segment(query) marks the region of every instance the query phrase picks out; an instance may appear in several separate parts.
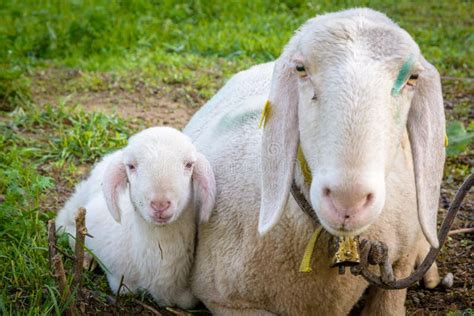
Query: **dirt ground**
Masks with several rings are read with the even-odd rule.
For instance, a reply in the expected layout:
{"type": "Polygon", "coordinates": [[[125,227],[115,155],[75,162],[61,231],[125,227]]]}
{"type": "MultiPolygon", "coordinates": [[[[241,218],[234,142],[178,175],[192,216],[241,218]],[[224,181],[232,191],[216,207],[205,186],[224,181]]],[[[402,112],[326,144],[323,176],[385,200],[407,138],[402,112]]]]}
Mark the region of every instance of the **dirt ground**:
{"type": "MultiPolygon", "coordinates": [[[[196,96],[191,99],[180,91],[179,85],[171,91],[162,88],[152,89],[137,84],[133,91],[127,91],[117,88],[104,91],[74,92],[68,91],[69,98],[67,104],[79,103],[89,111],[102,111],[106,113],[113,113],[136,122],[146,122],[146,126],[159,125],[170,125],[177,128],[182,128],[198,108],[207,101],[196,96]]],[[[446,289],[439,287],[432,290],[427,290],[421,285],[415,285],[409,288],[406,304],[408,315],[445,315],[449,312],[456,312],[455,315],[474,315],[474,234],[457,234],[451,236],[443,248],[441,255],[437,260],[442,278],[448,272],[454,273],[454,283],[452,288],[446,289]]],[[[84,306],[84,311],[93,313],[97,312],[120,313],[148,313],[155,314],[148,307],[128,302],[119,306],[114,303],[112,297],[108,298],[110,302],[109,307],[95,299],[92,292],[88,292],[84,306]]],[[[41,89],[51,77],[51,73],[38,73],[35,80],[39,84],[31,86],[40,88],[33,90],[34,101],[39,104],[49,103],[56,104],[64,95],[49,85],[49,89],[41,89]]],[[[467,121],[474,119],[474,109],[470,109],[467,117],[457,117],[453,110],[459,102],[467,100],[472,106],[474,99],[474,94],[458,92],[455,83],[448,90],[445,102],[448,116],[467,121]]],[[[466,199],[451,230],[473,226],[474,220],[474,193],[470,192],[466,199]]],[[[462,176],[456,176],[443,184],[441,198],[439,222],[441,223],[447,209],[462,181],[462,176]]],[[[470,166],[474,166],[474,157],[463,155],[450,162],[462,162],[470,166]]],[[[57,82],[63,82],[73,79],[77,74],[61,73],[57,82]]],[[[64,192],[70,192],[72,188],[63,186],[60,181],[57,190],[58,196],[62,196],[64,192]]],[[[163,314],[170,313],[153,306],[163,314]]],[[[57,199],[53,203],[59,205],[63,202],[57,199]]],[[[57,79],[59,73],[54,72],[57,79]]]]}

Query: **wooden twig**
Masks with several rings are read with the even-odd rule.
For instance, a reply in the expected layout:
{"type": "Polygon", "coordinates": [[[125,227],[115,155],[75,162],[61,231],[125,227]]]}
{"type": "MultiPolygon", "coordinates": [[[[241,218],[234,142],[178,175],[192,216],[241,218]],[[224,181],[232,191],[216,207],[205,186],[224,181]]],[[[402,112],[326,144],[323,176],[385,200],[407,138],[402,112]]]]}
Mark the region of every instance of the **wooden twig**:
{"type": "Polygon", "coordinates": [[[461,233],[474,233],[474,227],[469,227],[471,228],[463,228],[449,231],[448,236],[449,236],[461,233]]]}
{"type": "Polygon", "coordinates": [[[59,254],[57,254],[52,258],[53,266],[53,274],[55,278],[57,281],[60,292],[63,299],[64,299],[70,295],[69,289],[67,285],[67,281],[64,269],[63,263],[59,254]]]}
{"type": "Polygon", "coordinates": [[[192,315],[192,314],[178,308],[172,307],[166,307],[165,309],[170,312],[176,315],[183,316],[188,316],[192,315]]]}
{"type": "MultiPolygon", "coordinates": [[[[57,253],[57,251],[62,252],[57,246],[56,242],[56,226],[54,220],[49,220],[47,228],[48,228],[48,248],[49,260],[50,266],[53,272],[54,277],[58,286],[61,297],[62,303],[66,302],[66,299],[70,297],[71,294],[68,286],[65,272],[63,263],[60,254],[57,253]]],[[[66,312],[67,315],[77,315],[77,314],[74,302],[71,302],[66,312]]]]}
{"type": "Polygon", "coordinates": [[[53,267],[53,258],[56,254],[56,230],[55,221],[51,219],[52,220],[48,220],[47,226],[48,232],[48,249],[49,261],[50,267],[54,268],[53,267]]]}
{"type": "Polygon", "coordinates": [[[75,218],[76,224],[76,229],[75,252],[74,270],[72,287],[77,289],[77,294],[80,295],[79,290],[81,283],[81,279],[83,266],[84,256],[84,244],[85,236],[87,232],[85,224],[85,220],[86,210],[83,208],[79,208],[75,218]]]}
{"type": "Polygon", "coordinates": [[[62,254],[65,257],[73,261],[75,260],[75,257],[68,254],[59,247],[56,245],[54,245],[55,250],[62,254]]]}
{"type": "Polygon", "coordinates": [[[140,301],[136,299],[133,299],[133,302],[141,306],[149,311],[155,315],[161,316],[162,314],[157,310],[151,306],[140,301]]]}
{"type": "MultiPolygon", "coordinates": [[[[65,272],[62,260],[59,254],[56,254],[52,259],[53,274],[57,282],[61,296],[63,304],[70,295],[71,295],[70,290],[68,286],[65,272]]],[[[77,315],[77,314],[74,302],[71,302],[68,308],[67,313],[69,315],[77,315]]]]}

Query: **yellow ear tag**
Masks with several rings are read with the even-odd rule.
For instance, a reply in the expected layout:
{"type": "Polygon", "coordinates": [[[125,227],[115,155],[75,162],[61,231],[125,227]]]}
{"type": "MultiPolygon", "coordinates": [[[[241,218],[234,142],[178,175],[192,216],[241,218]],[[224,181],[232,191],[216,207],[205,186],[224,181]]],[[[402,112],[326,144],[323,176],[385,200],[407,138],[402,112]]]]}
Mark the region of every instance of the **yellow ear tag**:
{"type": "Polygon", "coordinates": [[[305,184],[310,185],[312,181],[312,177],[311,170],[305,158],[300,144],[298,147],[297,156],[297,158],[300,164],[300,168],[303,174],[305,184]]]}
{"type": "Polygon", "coordinates": [[[448,147],[449,143],[449,140],[447,135],[445,132],[445,137],[444,146],[447,147],[448,147]]]}
{"type": "Polygon", "coordinates": [[[270,115],[271,109],[271,105],[269,100],[267,100],[262,111],[262,113],[260,121],[258,127],[259,128],[265,127],[267,121],[270,115]]]}
{"type": "Polygon", "coordinates": [[[315,245],[322,230],[322,226],[319,226],[313,233],[305,249],[304,255],[299,268],[299,272],[306,273],[312,272],[311,264],[311,260],[315,245]]]}

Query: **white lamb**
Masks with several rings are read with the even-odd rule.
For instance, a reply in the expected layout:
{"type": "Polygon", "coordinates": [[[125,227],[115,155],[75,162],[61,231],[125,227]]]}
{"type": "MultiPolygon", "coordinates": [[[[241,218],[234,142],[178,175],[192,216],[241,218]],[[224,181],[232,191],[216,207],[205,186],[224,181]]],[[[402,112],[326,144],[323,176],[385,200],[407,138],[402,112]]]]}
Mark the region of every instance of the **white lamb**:
{"type": "MultiPolygon", "coordinates": [[[[198,153],[188,137],[174,129],[166,127],[153,127],[145,130],[131,137],[127,146],[123,149],[108,155],[94,167],[88,179],[78,184],[74,194],[59,213],[56,220],[58,231],[64,231],[75,236],[75,214],[80,206],[87,209],[86,224],[88,232],[93,238],[86,237],[85,244],[105,266],[108,280],[112,291],[118,291],[122,275],[124,278],[121,293],[142,290],[148,291],[161,306],[177,305],[183,308],[190,308],[197,302],[190,289],[189,275],[194,255],[194,245],[197,219],[195,209],[199,209],[199,220],[205,223],[209,218],[214,204],[215,190],[215,181],[213,172],[207,160],[202,154],[198,153]]],[[[74,244],[74,239],[70,237],[70,243],[74,244]]]]}

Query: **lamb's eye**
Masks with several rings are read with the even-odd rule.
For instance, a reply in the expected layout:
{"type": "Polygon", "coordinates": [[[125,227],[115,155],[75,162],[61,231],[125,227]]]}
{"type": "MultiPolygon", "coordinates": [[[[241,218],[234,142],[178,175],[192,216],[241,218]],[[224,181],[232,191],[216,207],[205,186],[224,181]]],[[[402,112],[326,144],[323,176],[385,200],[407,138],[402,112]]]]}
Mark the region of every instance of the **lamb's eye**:
{"type": "Polygon", "coordinates": [[[304,77],[308,74],[306,74],[305,66],[301,64],[297,64],[295,68],[296,70],[296,71],[300,77],[304,77]]]}
{"type": "Polygon", "coordinates": [[[187,169],[191,169],[193,167],[194,163],[192,162],[188,162],[185,164],[185,168],[187,169]]]}
{"type": "Polygon", "coordinates": [[[417,81],[419,76],[418,74],[412,74],[408,80],[406,84],[409,86],[413,86],[412,87],[416,86],[417,81]]]}
{"type": "Polygon", "coordinates": [[[129,171],[134,171],[136,168],[137,167],[133,164],[127,164],[127,167],[129,171]]]}

